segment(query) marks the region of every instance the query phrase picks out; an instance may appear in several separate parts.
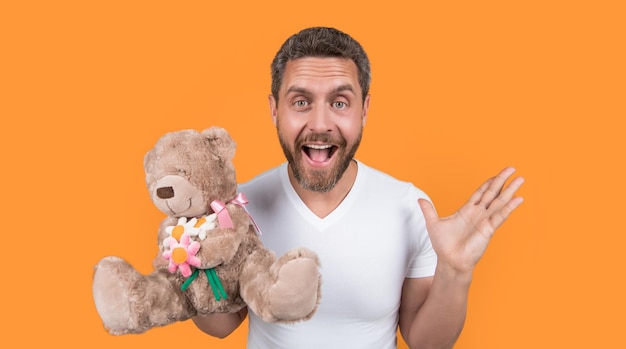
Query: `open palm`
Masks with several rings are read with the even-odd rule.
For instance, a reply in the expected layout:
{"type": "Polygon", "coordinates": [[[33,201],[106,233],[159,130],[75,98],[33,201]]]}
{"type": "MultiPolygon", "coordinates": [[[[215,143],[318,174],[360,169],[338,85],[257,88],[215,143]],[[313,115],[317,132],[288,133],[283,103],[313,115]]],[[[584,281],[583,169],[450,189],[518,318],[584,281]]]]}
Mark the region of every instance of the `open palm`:
{"type": "Polygon", "coordinates": [[[502,225],[509,215],[522,203],[523,199],[514,195],[524,181],[521,177],[514,178],[505,188],[505,183],[515,171],[512,167],[507,167],[496,176],[486,181],[457,212],[447,217],[439,218],[432,205],[426,200],[420,199],[419,203],[426,220],[426,226],[434,249],[438,256],[440,263],[444,263],[458,271],[472,271],[484,253],[492,236],[498,227],[502,225]]]}

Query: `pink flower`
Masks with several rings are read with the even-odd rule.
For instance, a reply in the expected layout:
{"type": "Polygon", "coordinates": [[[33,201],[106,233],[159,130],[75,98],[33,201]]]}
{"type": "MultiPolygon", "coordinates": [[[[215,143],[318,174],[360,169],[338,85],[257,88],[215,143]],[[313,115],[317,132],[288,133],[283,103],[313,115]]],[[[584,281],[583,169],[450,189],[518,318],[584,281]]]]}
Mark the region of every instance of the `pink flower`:
{"type": "Polygon", "coordinates": [[[200,243],[195,241],[192,242],[189,234],[183,234],[179,243],[174,237],[167,237],[169,249],[162,254],[164,258],[169,260],[168,270],[173,273],[179,270],[183,276],[188,277],[192,274],[190,266],[200,267],[201,263],[200,259],[195,256],[200,248],[200,243]]]}

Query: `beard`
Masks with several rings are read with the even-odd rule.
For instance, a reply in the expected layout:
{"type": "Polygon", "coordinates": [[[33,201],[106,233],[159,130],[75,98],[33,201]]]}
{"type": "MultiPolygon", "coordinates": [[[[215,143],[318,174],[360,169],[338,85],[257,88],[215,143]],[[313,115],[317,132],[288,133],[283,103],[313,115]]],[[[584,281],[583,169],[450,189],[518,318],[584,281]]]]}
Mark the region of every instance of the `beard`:
{"type": "Polygon", "coordinates": [[[279,128],[277,128],[278,136],[281,147],[296,180],[304,189],[316,192],[327,192],[334,188],[350,164],[360,144],[362,131],[359,134],[356,140],[349,148],[345,138],[341,137],[334,138],[325,133],[314,133],[303,136],[301,135],[297,138],[293,149],[289,146],[282,136],[279,128]],[[336,157],[334,167],[323,169],[307,169],[304,163],[304,156],[303,145],[309,142],[322,142],[334,145],[329,153],[336,157]]]}

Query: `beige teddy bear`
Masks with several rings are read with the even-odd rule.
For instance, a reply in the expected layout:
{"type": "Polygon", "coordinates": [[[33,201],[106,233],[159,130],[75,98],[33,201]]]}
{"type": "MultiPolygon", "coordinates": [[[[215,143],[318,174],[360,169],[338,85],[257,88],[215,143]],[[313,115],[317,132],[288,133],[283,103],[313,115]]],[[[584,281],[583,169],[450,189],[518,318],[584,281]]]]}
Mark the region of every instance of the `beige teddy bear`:
{"type": "Polygon", "coordinates": [[[156,258],[154,273],[143,275],[119,257],[105,257],[96,265],[93,280],[93,295],[96,307],[106,329],[112,334],[141,333],[151,328],[189,319],[194,316],[213,313],[236,312],[245,306],[267,322],[292,322],[310,319],[316,311],[320,298],[320,284],[319,261],[315,253],[304,248],[295,249],[278,258],[261,244],[252,219],[245,208],[246,198],[237,192],[236,176],[232,161],[236,145],[225,129],[212,127],[203,131],[186,130],[165,134],[145,156],[144,163],[147,185],[154,204],[167,215],[160,225],[158,242],[161,255],[156,258]]]}

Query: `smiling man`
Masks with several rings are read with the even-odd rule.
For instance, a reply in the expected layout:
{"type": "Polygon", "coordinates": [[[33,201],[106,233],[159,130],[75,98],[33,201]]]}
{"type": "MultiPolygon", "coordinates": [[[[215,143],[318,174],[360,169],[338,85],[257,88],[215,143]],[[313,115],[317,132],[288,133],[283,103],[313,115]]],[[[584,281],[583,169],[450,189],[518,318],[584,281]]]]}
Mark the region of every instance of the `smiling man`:
{"type": "Polygon", "coordinates": [[[356,66],[350,59],[330,58],[302,58],[288,63],[283,79],[283,88],[276,96],[280,96],[281,104],[273,94],[269,96],[272,116],[278,131],[279,140],[290,167],[290,177],[296,180],[303,189],[314,192],[329,192],[335,186],[351,163],[353,167],[350,172],[353,179],[356,172],[353,158],[359,145],[367,113],[367,102],[363,103],[355,76],[357,76],[356,66]],[[337,132],[333,132],[331,124],[336,121],[337,132]]]}
{"type": "MultiPolygon", "coordinates": [[[[293,324],[267,324],[250,312],[248,349],[305,348],[356,348],[391,349],[397,346],[396,332],[399,326],[404,338],[411,348],[451,348],[463,328],[472,273],[495,231],[523,200],[514,194],[524,181],[519,177],[504,185],[515,170],[508,168],[484,183],[455,215],[440,220],[426,195],[412,184],[395,179],[356,160],[355,156],[368,115],[370,72],[369,61],[362,47],[351,36],[332,28],[316,27],[303,30],[289,38],[279,50],[272,64],[272,93],[269,97],[270,110],[287,162],[258,176],[240,187],[250,201],[248,208],[263,232],[262,238],[264,245],[279,255],[295,247],[305,246],[318,254],[322,267],[322,299],[317,312],[310,320],[293,324]]],[[[236,314],[218,314],[193,319],[199,328],[214,336],[226,336],[242,322],[247,313],[245,309],[236,314]]]]}
{"type": "Polygon", "coordinates": [[[278,133],[279,140],[288,163],[289,178],[293,187],[304,202],[311,202],[310,208],[318,217],[324,217],[338,205],[350,189],[356,177],[357,167],[354,157],[360,143],[362,131],[366,119],[369,96],[364,98],[359,87],[357,67],[353,61],[347,58],[324,57],[303,57],[288,62],[282,77],[282,84],[278,91],[269,96],[270,108],[278,133]]]}

